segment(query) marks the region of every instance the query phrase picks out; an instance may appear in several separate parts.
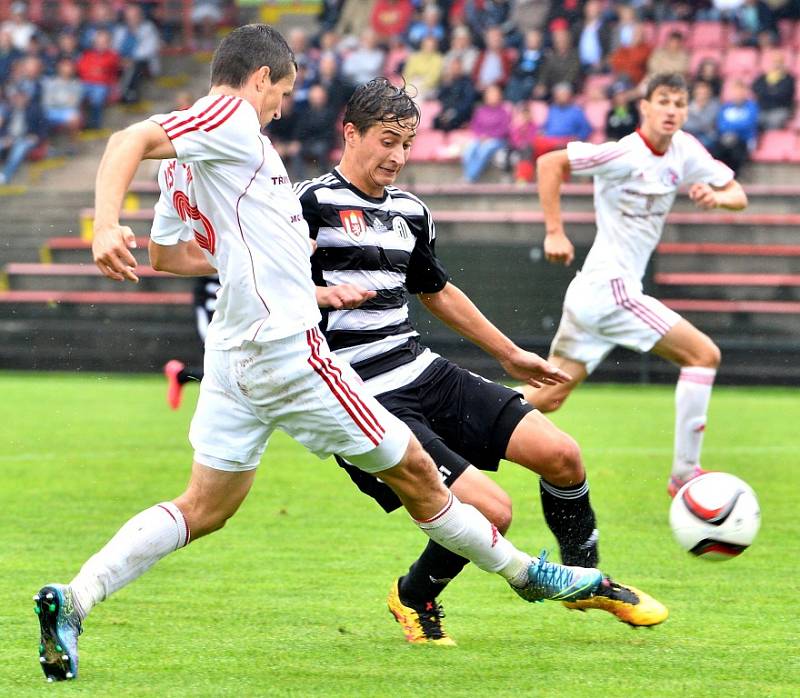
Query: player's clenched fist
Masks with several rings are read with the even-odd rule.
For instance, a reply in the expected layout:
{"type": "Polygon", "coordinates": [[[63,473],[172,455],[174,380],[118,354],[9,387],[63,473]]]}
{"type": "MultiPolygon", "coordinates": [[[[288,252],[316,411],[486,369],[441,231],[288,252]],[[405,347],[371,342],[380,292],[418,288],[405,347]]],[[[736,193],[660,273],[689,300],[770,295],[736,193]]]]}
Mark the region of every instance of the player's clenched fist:
{"type": "Polygon", "coordinates": [[[563,229],[559,232],[548,233],[545,237],[544,244],[544,254],[548,262],[561,264],[568,266],[574,260],[574,246],[564,233],[563,229]]]}
{"type": "Polygon", "coordinates": [[[713,188],[708,183],[695,183],[690,188],[688,194],[691,200],[699,207],[705,209],[711,209],[717,207],[717,195],[713,188]]]}
{"type": "Polygon", "coordinates": [[[119,281],[127,279],[138,283],[138,277],[135,272],[137,262],[130,250],[136,247],[135,235],[129,227],[117,225],[101,226],[95,225],[92,249],[94,262],[106,277],[119,281]]]}
{"type": "Polygon", "coordinates": [[[341,284],[336,286],[326,287],[316,287],[317,303],[319,307],[329,307],[337,310],[357,308],[366,301],[376,296],[376,291],[362,288],[354,284],[341,284]]]}

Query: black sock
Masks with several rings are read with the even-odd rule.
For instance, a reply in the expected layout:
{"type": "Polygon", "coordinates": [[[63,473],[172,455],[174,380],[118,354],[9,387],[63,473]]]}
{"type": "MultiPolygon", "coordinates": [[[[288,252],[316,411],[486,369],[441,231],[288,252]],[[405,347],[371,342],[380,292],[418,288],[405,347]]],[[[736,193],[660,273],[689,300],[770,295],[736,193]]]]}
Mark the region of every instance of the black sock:
{"type": "Polygon", "coordinates": [[[595,567],[599,560],[597,541],[596,519],[589,498],[589,488],[586,480],[572,487],[560,488],[540,478],[540,494],[544,516],[548,526],[558,541],[563,564],[587,567],[595,567]]]}
{"type": "Polygon", "coordinates": [[[433,600],[440,594],[450,581],[458,575],[469,562],[466,558],[460,556],[448,550],[431,539],[420,557],[414,562],[405,576],[400,578],[399,587],[400,596],[404,600],[421,603],[433,600]]]}
{"type": "Polygon", "coordinates": [[[193,367],[189,366],[182,369],[177,375],[177,380],[180,385],[183,385],[191,381],[202,381],[204,374],[203,368],[193,367]]]}

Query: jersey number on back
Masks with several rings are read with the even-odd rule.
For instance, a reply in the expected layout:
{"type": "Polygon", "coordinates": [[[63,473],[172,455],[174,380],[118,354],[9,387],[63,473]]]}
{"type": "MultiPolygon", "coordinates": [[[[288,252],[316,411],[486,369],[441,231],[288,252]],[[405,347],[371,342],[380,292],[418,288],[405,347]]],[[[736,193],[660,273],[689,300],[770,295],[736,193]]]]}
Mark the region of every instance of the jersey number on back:
{"type": "Polygon", "coordinates": [[[173,195],[173,205],[180,218],[186,223],[191,226],[194,233],[194,237],[199,246],[214,256],[216,245],[216,235],[213,226],[207,217],[191,204],[187,195],[183,191],[176,190],[173,195]],[[190,221],[200,221],[203,228],[202,232],[195,228],[190,221]]]}

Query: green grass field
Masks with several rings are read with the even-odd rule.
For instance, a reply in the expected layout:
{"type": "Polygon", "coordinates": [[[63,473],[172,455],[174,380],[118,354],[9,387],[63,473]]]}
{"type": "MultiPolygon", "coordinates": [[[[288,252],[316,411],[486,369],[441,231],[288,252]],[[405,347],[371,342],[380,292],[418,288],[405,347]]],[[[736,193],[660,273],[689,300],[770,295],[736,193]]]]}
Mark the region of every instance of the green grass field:
{"type": "MultiPolygon", "coordinates": [[[[470,568],[444,594],[448,630],[460,644],[457,648],[409,647],[383,604],[389,585],[407,566],[426,542],[402,512],[387,517],[353,488],[332,461],[321,462],[281,434],[274,436],[249,499],[224,530],[173,555],[92,612],[81,641],[81,675],[79,681],[47,686],[37,662],[38,629],[30,596],[46,581],[66,581],[133,513],[179,493],[186,482],[191,454],[186,435],[197,389],[189,388],[185,406],[175,414],[165,407],[161,377],[0,373],[0,632],[2,639],[1,696],[323,696],[797,696],[800,692],[797,561],[800,557],[798,438],[800,403],[797,391],[719,388],[714,392],[703,465],[740,475],[754,487],[762,504],[763,526],[754,546],[738,559],[720,564],[693,559],[674,544],[667,523],[668,500],[665,489],[672,444],[672,389],[585,385],[554,419],[582,443],[601,529],[602,568],[616,577],[647,590],[671,607],[671,618],[659,628],[634,630],[599,611],[580,615],[553,603],[526,605],[497,578],[470,568]]],[[[554,545],[540,514],[536,479],[520,468],[505,464],[497,477],[515,499],[515,518],[509,538],[532,553],[554,545]]]]}

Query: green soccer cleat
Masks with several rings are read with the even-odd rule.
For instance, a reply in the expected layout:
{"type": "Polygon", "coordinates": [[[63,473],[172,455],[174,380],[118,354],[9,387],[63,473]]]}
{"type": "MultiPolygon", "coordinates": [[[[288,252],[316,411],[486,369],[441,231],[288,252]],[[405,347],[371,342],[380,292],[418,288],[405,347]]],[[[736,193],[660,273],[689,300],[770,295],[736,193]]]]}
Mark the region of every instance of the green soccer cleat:
{"type": "Polygon", "coordinates": [[[574,601],[591,597],[603,580],[603,575],[598,569],[566,566],[546,561],[547,551],[543,550],[538,559],[534,559],[528,569],[528,583],[523,587],[511,586],[517,594],[527,601],[533,602],[546,600],[569,601],[574,601]]]}
{"type": "Polygon", "coordinates": [[[82,631],[81,619],[74,605],[71,590],[67,585],[57,584],[49,584],[41,589],[33,598],[35,604],[34,609],[39,618],[40,629],[39,660],[47,681],[62,681],[76,678],[78,671],[78,637],[82,631]]]}

